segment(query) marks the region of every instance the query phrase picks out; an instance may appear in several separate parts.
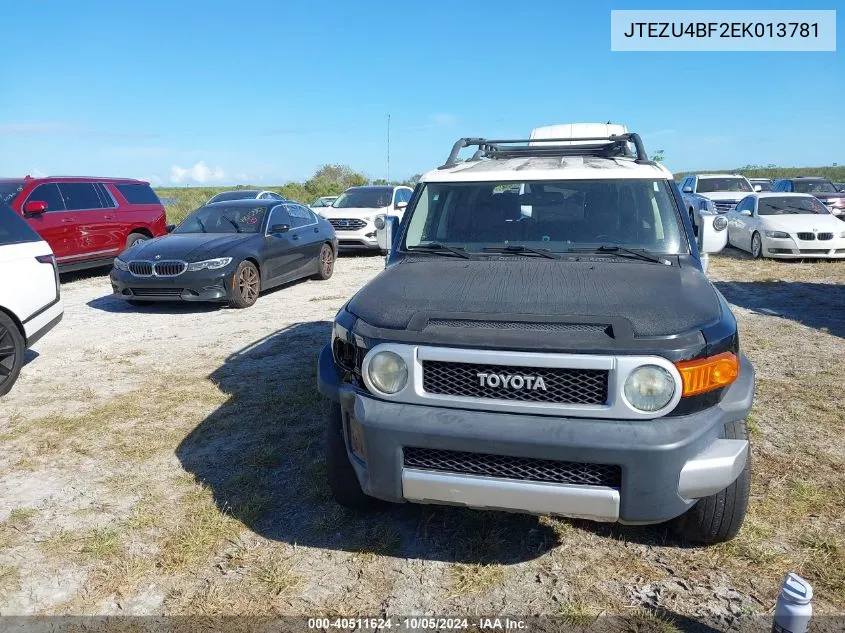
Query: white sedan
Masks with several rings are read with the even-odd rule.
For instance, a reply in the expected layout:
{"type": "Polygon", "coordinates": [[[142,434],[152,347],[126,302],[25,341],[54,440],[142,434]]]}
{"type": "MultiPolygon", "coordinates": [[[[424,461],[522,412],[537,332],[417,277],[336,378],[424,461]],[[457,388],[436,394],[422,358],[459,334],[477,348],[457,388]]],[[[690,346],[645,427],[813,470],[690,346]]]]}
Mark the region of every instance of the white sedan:
{"type": "Polygon", "coordinates": [[[766,192],[749,195],[740,201],[736,208],[728,213],[728,244],[749,252],[753,257],[845,259],[845,222],[834,216],[814,195],[779,192],[766,192]]]}

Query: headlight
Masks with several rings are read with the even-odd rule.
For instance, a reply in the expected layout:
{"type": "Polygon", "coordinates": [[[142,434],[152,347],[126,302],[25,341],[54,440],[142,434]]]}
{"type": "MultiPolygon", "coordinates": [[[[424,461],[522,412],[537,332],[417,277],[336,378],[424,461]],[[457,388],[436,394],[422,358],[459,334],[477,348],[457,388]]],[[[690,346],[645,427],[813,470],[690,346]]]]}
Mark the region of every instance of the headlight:
{"type": "Polygon", "coordinates": [[[368,367],[368,376],[373,385],[380,391],[387,394],[393,394],[404,388],[407,383],[408,371],[406,363],[398,354],[388,351],[383,351],[376,354],[370,359],[368,367]]]}
{"type": "Polygon", "coordinates": [[[671,401],[675,391],[675,382],[671,374],[664,368],[654,365],[645,365],[634,370],[628,377],[624,386],[624,394],[629,403],[636,409],[647,412],[657,411],[663,408],[671,401]]]}
{"type": "Polygon", "coordinates": [[[374,220],[374,224],[375,228],[379,230],[383,230],[385,226],[385,216],[383,215],[378,215],[380,216],[376,216],[374,220]]]}
{"type": "Polygon", "coordinates": [[[785,232],[779,231],[765,231],[765,235],[770,238],[785,239],[789,238],[789,234],[785,232]]]}
{"type": "Polygon", "coordinates": [[[124,271],[128,271],[129,267],[127,263],[122,260],[116,257],[113,261],[114,267],[119,270],[124,271]]]}
{"type": "Polygon", "coordinates": [[[713,226],[716,231],[721,231],[727,228],[728,223],[727,220],[724,216],[717,216],[713,222],[713,226]]]}
{"type": "Polygon", "coordinates": [[[839,235],[840,238],[845,238],[845,232],[844,232],[839,235]]]}
{"type": "Polygon", "coordinates": [[[707,211],[713,209],[713,202],[708,199],[701,199],[698,206],[700,211],[707,211]]]}
{"type": "Polygon", "coordinates": [[[232,261],[231,257],[220,258],[212,259],[191,263],[188,264],[188,271],[198,271],[206,269],[211,270],[219,269],[225,267],[232,261]]]}

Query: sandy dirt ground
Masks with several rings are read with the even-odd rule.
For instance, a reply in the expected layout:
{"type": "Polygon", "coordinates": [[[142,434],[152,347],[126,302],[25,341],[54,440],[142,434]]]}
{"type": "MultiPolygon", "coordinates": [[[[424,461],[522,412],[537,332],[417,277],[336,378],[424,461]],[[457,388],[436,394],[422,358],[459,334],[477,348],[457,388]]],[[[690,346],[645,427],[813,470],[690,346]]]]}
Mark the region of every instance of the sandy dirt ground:
{"type": "Polygon", "coordinates": [[[135,308],[111,297],[106,274],[90,273],[64,279],[65,320],[29,352],[19,381],[0,408],[0,614],[360,614],[549,614],[584,622],[603,614],[631,614],[656,630],[685,629],[705,621],[721,628],[770,611],[784,571],[796,570],[815,583],[818,613],[845,613],[845,440],[840,366],[845,354],[845,263],[756,262],[730,249],[711,261],[710,277],[734,306],[744,347],[758,371],[758,392],[751,419],[754,471],[751,510],[740,536],[730,543],[708,548],[683,547],[661,527],[637,528],[449,508],[402,505],[365,516],[341,510],[331,501],[326,482],[322,438],[326,407],[315,390],[316,355],[328,339],[332,317],[349,296],[384,266],[381,257],[342,257],[331,281],[302,281],[262,295],[255,307],[241,311],[212,306],[164,305],[135,308]]]}

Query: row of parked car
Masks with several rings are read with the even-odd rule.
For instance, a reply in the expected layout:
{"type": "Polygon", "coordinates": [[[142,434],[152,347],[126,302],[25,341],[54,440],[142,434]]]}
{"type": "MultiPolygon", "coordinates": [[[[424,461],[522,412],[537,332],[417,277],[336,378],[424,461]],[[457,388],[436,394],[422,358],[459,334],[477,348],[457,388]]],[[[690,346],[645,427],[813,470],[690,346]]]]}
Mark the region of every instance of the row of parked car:
{"type": "Polygon", "coordinates": [[[765,179],[750,179],[738,174],[699,174],[686,176],[679,183],[683,200],[696,231],[705,225],[712,226],[711,237],[723,246],[730,245],[749,252],[756,258],[765,257],[790,259],[805,258],[845,259],[845,190],[823,177],[804,176],[773,181],[765,179]]]}

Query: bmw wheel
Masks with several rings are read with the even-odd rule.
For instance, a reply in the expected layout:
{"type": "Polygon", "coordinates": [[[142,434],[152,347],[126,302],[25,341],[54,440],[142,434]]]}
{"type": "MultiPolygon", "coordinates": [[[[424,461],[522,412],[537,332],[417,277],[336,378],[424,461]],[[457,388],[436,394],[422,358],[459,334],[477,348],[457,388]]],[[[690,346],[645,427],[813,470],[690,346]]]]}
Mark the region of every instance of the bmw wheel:
{"type": "Polygon", "coordinates": [[[17,379],[22,366],[25,347],[24,339],[14,321],[4,312],[0,311],[0,397],[8,393],[17,379]]]}
{"type": "Polygon", "coordinates": [[[752,237],[751,246],[751,254],[754,259],[762,258],[762,242],[761,237],[759,233],[755,232],[752,237]]]}
{"type": "Polygon", "coordinates": [[[335,262],[335,256],[334,251],[329,244],[323,244],[320,251],[318,259],[318,270],[316,278],[322,280],[327,280],[332,276],[335,262]]]}
{"type": "Polygon", "coordinates": [[[233,282],[229,300],[230,307],[239,309],[250,307],[256,302],[260,292],[260,275],[256,266],[251,261],[242,261],[239,265],[233,276],[233,282]]]}

